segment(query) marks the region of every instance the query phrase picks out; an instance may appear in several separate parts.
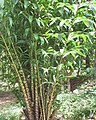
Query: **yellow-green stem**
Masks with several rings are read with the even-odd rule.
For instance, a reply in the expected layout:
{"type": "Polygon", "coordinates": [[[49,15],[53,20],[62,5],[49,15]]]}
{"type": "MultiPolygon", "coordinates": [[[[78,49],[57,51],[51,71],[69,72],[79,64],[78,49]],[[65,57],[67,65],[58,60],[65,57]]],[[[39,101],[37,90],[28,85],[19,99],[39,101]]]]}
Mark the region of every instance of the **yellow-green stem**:
{"type": "Polygon", "coordinates": [[[26,92],[23,84],[22,81],[21,77],[17,68],[14,61],[12,56],[7,45],[5,40],[2,34],[1,36],[6,48],[9,55],[13,64],[15,70],[17,74],[19,81],[19,82],[21,86],[22,91],[25,99],[25,103],[26,103],[29,115],[30,120],[34,120],[32,114],[31,106],[29,102],[28,95],[27,97],[26,92]]]}

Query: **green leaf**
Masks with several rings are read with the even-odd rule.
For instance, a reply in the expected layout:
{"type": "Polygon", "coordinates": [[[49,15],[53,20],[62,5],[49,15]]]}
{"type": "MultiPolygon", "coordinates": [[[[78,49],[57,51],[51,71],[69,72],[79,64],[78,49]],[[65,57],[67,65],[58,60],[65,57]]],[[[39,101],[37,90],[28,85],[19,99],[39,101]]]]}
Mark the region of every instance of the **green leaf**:
{"type": "Polygon", "coordinates": [[[73,53],[71,53],[74,58],[76,58],[76,55],[73,53]]]}
{"type": "Polygon", "coordinates": [[[86,55],[80,51],[76,51],[78,54],[84,57],[86,57],[86,55]]]}
{"type": "Polygon", "coordinates": [[[22,40],[20,40],[16,43],[17,45],[19,44],[23,45],[21,44],[26,44],[26,41],[22,40]]]}
{"type": "MultiPolygon", "coordinates": [[[[57,3],[57,8],[65,7],[72,11],[73,13],[74,11],[74,7],[68,3],[60,2],[57,3]]],[[[66,9],[64,9],[68,11],[67,12],[69,11],[66,9]]]]}
{"type": "Polygon", "coordinates": [[[34,37],[37,41],[39,37],[38,34],[34,34],[34,37]]]}
{"type": "Polygon", "coordinates": [[[48,25],[50,26],[54,24],[57,20],[57,18],[52,18],[51,21],[52,22],[48,25]]]}
{"type": "Polygon", "coordinates": [[[28,0],[24,0],[24,7],[26,10],[29,4],[29,1],[28,0]]]}
{"type": "Polygon", "coordinates": [[[3,17],[3,13],[4,13],[3,9],[0,9],[0,17],[3,17]]]}
{"type": "Polygon", "coordinates": [[[8,27],[6,28],[8,36],[10,36],[10,29],[8,27]]]}
{"type": "Polygon", "coordinates": [[[74,24],[82,22],[90,29],[93,29],[94,31],[95,27],[94,29],[95,23],[93,20],[89,19],[84,16],[82,17],[77,17],[73,23],[74,24]]]}
{"type": "Polygon", "coordinates": [[[77,33],[79,32],[71,32],[68,37],[68,40],[74,40],[72,39],[77,38],[79,34],[77,33]]]}
{"type": "Polygon", "coordinates": [[[36,19],[37,24],[40,28],[41,27],[40,23],[40,19],[36,19]]]}
{"type": "Polygon", "coordinates": [[[9,17],[10,27],[12,27],[13,22],[11,17],[9,17]]]}
{"type": "Polygon", "coordinates": [[[93,45],[94,49],[96,49],[96,45],[95,44],[93,45]]]}
{"type": "Polygon", "coordinates": [[[87,42],[87,36],[88,35],[84,34],[79,35],[83,38],[84,42],[87,42]]]}
{"type": "Polygon", "coordinates": [[[29,30],[31,29],[27,28],[25,30],[25,35],[27,36],[29,32],[29,30]]]}
{"type": "Polygon", "coordinates": [[[3,8],[4,6],[4,0],[0,0],[0,7],[3,8]]]}
{"type": "Polygon", "coordinates": [[[66,20],[62,20],[60,23],[60,27],[62,27],[64,25],[65,21],[66,20]]]}
{"type": "Polygon", "coordinates": [[[84,24],[88,27],[90,27],[89,24],[89,22],[87,18],[85,19],[83,19],[84,24]]]}
{"type": "Polygon", "coordinates": [[[77,52],[74,50],[72,51],[66,52],[64,56],[62,57],[64,58],[68,56],[68,55],[73,53],[74,54],[77,52]]]}
{"type": "Polygon", "coordinates": [[[33,16],[29,16],[28,19],[31,25],[33,18],[33,16]]]}
{"type": "Polygon", "coordinates": [[[4,50],[5,46],[0,43],[0,49],[1,51],[3,47],[4,50]]]}
{"type": "Polygon", "coordinates": [[[45,50],[41,49],[42,53],[42,56],[43,54],[45,58],[47,56],[47,52],[45,50]]]}
{"type": "Polygon", "coordinates": [[[62,34],[58,34],[58,39],[61,40],[62,40],[62,34]]]}
{"type": "Polygon", "coordinates": [[[68,66],[70,66],[74,71],[74,68],[72,64],[72,62],[68,61],[68,66]]]}
{"type": "Polygon", "coordinates": [[[42,46],[45,42],[44,38],[42,37],[40,37],[41,43],[42,46]]]}
{"type": "Polygon", "coordinates": [[[82,17],[77,17],[73,23],[74,24],[75,24],[82,21],[82,17]]]}
{"type": "Polygon", "coordinates": [[[91,38],[89,36],[88,34],[87,37],[92,46],[93,43],[91,42],[93,42],[91,38]]]}
{"type": "Polygon", "coordinates": [[[13,4],[17,5],[15,4],[17,4],[19,0],[12,0],[13,4]]]}
{"type": "Polygon", "coordinates": [[[54,54],[55,50],[51,47],[50,47],[45,51],[49,54],[54,54]]]}
{"type": "Polygon", "coordinates": [[[75,4],[73,5],[74,9],[74,15],[78,14],[77,13],[78,8],[78,4],[75,4]]]}

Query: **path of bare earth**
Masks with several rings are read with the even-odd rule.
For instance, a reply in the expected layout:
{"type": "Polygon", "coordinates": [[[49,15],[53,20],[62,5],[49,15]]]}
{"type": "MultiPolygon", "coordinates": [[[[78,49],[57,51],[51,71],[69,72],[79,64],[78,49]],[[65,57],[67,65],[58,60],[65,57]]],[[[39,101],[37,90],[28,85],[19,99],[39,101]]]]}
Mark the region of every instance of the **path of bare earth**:
{"type": "Polygon", "coordinates": [[[13,102],[17,101],[16,100],[15,96],[11,93],[13,92],[8,91],[6,92],[0,92],[0,104],[8,103],[13,102]]]}

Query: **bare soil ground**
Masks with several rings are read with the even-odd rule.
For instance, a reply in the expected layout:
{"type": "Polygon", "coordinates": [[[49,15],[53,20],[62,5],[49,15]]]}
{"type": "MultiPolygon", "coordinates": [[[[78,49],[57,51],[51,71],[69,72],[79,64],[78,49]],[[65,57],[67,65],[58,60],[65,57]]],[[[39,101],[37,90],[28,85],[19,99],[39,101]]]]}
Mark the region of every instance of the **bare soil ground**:
{"type": "Polygon", "coordinates": [[[10,103],[15,102],[16,102],[16,99],[14,95],[9,91],[5,92],[1,92],[0,95],[0,104],[1,104],[12,102],[10,103]]]}

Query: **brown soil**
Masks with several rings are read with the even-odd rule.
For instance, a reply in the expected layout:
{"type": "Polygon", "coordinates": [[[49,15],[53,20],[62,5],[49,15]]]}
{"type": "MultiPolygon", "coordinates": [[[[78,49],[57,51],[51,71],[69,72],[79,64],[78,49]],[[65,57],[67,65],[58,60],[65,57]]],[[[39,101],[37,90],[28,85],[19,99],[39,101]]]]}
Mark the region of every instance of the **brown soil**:
{"type": "Polygon", "coordinates": [[[4,92],[0,93],[0,104],[2,104],[6,103],[15,102],[16,100],[15,96],[10,92],[8,91],[9,92],[4,92]]]}

